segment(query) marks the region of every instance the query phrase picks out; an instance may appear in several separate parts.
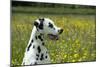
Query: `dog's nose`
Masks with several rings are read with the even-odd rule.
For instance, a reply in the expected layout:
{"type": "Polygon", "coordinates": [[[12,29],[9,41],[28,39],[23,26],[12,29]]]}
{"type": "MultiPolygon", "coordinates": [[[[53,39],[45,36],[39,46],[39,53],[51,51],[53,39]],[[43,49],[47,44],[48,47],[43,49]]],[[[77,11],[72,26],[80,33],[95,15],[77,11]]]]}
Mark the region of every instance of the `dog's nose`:
{"type": "Polygon", "coordinates": [[[58,31],[60,35],[63,31],[63,29],[61,29],[59,30],[58,31]]]}

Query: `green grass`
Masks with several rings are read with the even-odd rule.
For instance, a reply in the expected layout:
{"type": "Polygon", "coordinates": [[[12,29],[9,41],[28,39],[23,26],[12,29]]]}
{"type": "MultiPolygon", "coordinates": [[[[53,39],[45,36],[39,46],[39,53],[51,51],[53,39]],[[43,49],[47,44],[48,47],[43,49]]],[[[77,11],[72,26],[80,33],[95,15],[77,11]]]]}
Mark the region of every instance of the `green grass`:
{"type": "Polygon", "coordinates": [[[13,13],[12,15],[11,30],[12,38],[11,36],[12,53],[12,57],[11,64],[14,65],[20,65],[22,61],[24,55],[25,49],[28,43],[31,33],[33,26],[33,21],[38,18],[41,17],[47,17],[54,21],[56,25],[63,28],[64,30],[64,32],[60,35],[60,39],[58,41],[54,41],[47,38],[46,41],[46,45],[45,45],[47,48],[49,52],[52,63],[64,63],[73,62],[90,61],[95,61],[96,59],[96,28],[95,24],[96,22],[95,15],[43,15],[29,14],[13,13]]]}
{"type": "Polygon", "coordinates": [[[66,8],[62,7],[56,8],[58,7],[55,8],[51,7],[47,8],[49,7],[32,7],[34,6],[30,7],[24,7],[18,6],[20,7],[16,6],[18,7],[12,7],[13,12],[18,13],[31,13],[44,14],[62,14],[60,15],[65,14],[84,14],[82,15],[86,14],[84,15],[91,14],[95,14],[96,10],[95,9],[87,8],[74,8],[76,9],[70,8],[66,8]]]}

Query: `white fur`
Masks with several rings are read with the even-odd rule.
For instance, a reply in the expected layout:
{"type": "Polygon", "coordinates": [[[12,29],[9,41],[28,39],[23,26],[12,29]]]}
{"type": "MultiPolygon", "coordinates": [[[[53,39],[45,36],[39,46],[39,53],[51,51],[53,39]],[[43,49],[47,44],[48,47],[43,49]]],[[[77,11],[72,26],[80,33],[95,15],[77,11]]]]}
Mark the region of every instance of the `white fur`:
{"type": "MultiPolygon", "coordinates": [[[[28,52],[26,47],[26,52],[25,52],[23,60],[22,65],[30,65],[35,63],[36,61],[37,63],[38,64],[46,64],[51,63],[50,58],[48,53],[45,52],[48,52],[44,44],[44,46],[41,46],[42,42],[38,39],[37,41],[35,38],[35,36],[41,33],[45,35],[44,36],[48,34],[58,35],[58,30],[61,28],[59,28],[56,26],[55,26],[53,21],[47,18],[43,18],[46,20],[43,22],[43,30],[41,30],[37,31],[36,26],[34,26],[32,31],[30,39],[27,47],[28,47],[31,42],[32,39],[35,41],[33,42],[31,48],[30,46],[30,50],[28,52]],[[41,53],[44,53],[44,56],[47,55],[47,59],[45,59],[41,61],[42,60],[36,60],[37,46],[40,46],[41,48],[41,53]],[[50,23],[52,23],[55,29],[52,29],[48,27],[49,22],[50,23]],[[35,49],[34,50],[32,46],[35,45],[35,49]]],[[[36,21],[39,23],[41,22],[37,19],[36,21]]]]}
{"type": "MultiPolygon", "coordinates": [[[[36,60],[36,54],[34,53],[37,53],[37,49],[32,49],[34,48],[30,47],[30,51],[26,51],[28,50],[26,48],[25,56],[23,60],[24,63],[25,61],[25,65],[29,65],[35,62],[36,60]]],[[[41,44],[42,42],[38,40],[36,40],[36,41],[34,41],[32,45],[35,44],[37,44],[35,46],[36,48],[39,44],[41,47],[42,53],[46,53],[47,50],[45,46],[41,46],[41,44]]],[[[31,36],[29,42],[30,43],[32,38],[35,40],[35,36],[34,38],[35,34],[39,34],[37,33],[36,32],[36,27],[34,25],[34,28],[33,28],[31,36]]],[[[42,61],[38,60],[37,63],[38,64],[43,64],[50,63],[50,58],[48,54],[48,59],[42,61]]],[[[29,45],[29,44],[28,43],[28,45],[29,45]]]]}

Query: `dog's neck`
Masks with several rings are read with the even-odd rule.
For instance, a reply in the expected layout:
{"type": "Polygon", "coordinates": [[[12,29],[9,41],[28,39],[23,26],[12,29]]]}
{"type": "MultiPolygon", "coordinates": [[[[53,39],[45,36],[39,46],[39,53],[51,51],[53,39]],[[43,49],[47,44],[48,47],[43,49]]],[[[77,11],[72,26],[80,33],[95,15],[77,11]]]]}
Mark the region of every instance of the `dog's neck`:
{"type": "Polygon", "coordinates": [[[29,51],[29,49],[33,42],[36,42],[40,44],[38,45],[43,45],[43,47],[45,43],[44,42],[44,35],[39,32],[36,28],[35,25],[32,31],[30,39],[26,50],[29,51]]]}
{"type": "Polygon", "coordinates": [[[41,42],[44,41],[44,35],[43,34],[38,31],[40,30],[36,30],[38,29],[34,26],[34,27],[31,34],[30,41],[33,39],[33,40],[37,40],[41,42]]]}

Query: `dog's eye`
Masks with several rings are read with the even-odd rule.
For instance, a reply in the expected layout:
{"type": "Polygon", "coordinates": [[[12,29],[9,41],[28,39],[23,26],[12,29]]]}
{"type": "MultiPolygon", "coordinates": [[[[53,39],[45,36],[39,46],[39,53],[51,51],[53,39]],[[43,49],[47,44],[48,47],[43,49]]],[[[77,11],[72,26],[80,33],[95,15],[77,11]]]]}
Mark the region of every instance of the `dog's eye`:
{"type": "Polygon", "coordinates": [[[53,24],[49,23],[49,27],[52,28],[53,28],[53,24]]]}

